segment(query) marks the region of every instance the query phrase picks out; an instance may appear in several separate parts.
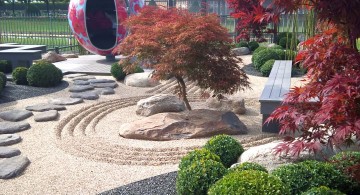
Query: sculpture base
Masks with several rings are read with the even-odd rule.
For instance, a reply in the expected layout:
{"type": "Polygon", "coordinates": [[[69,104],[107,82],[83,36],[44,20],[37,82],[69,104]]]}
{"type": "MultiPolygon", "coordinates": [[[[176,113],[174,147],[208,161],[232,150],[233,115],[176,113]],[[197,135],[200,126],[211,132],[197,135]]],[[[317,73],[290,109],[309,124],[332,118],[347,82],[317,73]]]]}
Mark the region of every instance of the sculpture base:
{"type": "Polygon", "coordinates": [[[110,61],[111,62],[116,61],[115,58],[115,56],[113,55],[107,55],[106,57],[106,61],[110,61]]]}

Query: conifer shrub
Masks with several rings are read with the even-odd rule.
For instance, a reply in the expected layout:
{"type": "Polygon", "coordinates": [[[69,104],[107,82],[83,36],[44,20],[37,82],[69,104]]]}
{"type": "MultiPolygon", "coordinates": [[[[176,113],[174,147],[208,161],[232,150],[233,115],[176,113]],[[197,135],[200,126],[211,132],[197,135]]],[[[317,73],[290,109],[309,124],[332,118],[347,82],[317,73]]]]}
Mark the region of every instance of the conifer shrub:
{"type": "Polygon", "coordinates": [[[325,186],[321,186],[319,187],[314,187],[305,192],[301,193],[301,195],[345,195],[345,194],[337,190],[331,189],[329,187],[325,186]]]}
{"type": "Polygon", "coordinates": [[[254,58],[253,63],[255,69],[260,70],[261,66],[265,64],[268,60],[274,59],[275,60],[279,60],[280,58],[280,57],[277,52],[273,49],[266,49],[261,51],[252,57],[254,58]]]}
{"type": "Polygon", "coordinates": [[[211,160],[216,161],[221,163],[220,157],[217,155],[204,148],[200,149],[197,149],[190,152],[185,156],[182,158],[179,164],[179,168],[180,170],[184,169],[189,166],[196,161],[205,160],[211,160]]]}
{"type": "Polygon", "coordinates": [[[266,61],[264,65],[262,67],[261,65],[260,71],[262,74],[264,76],[268,77],[270,75],[273,65],[275,61],[276,60],[272,59],[267,61],[266,61]]]}
{"type": "Polygon", "coordinates": [[[255,41],[251,41],[248,43],[248,47],[250,51],[255,51],[259,46],[259,44],[255,41]]]}
{"type": "Polygon", "coordinates": [[[249,162],[245,162],[233,168],[231,168],[230,167],[229,172],[239,171],[252,170],[262,171],[266,173],[268,173],[267,169],[263,166],[257,163],[249,162]]]}
{"type": "Polygon", "coordinates": [[[2,83],[2,87],[4,88],[5,87],[7,83],[7,79],[6,75],[2,72],[0,72],[0,77],[1,77],[3,82],[2,83]]]}
{"type": "Polygon", "coordinates": [[[12,65],[10,61],[4,60],[0,60],[0,72],[7,73],[11,73],[12,71],[12,65]]]}
{"type": "Polygon", "coordinates": [[[14,69],[12,73],[12,77],[15,84],[20,85],[28,85],[27,76],[28,68],[24,67],[18,67],[14,69]]]}
{"type": "Polygon", "coordinates": [[[59,84],[63,78],[63,76],[62,71],[50,62],[45,60],[40,60],[31,66],[28,71],[27,76],[27,80],[29,84],[29,85],[37,87],[51,87],[55,86],[59,84]]]}

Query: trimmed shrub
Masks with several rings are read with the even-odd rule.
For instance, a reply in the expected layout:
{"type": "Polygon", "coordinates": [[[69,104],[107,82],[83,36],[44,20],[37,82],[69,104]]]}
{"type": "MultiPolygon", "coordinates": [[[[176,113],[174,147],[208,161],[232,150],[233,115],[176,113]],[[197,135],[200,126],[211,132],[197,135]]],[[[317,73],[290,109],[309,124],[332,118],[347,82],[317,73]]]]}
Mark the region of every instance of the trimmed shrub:
{"type": "Polygon", "coordinates": [[[273,49],[266,49],[261,51],[254,56],[253,55],[254,59],[253,64],[256,69],[259,70],[260,70],[261,66],[265,64],[267,61],[272,59],[277,60],[280,58],[276,51],[273,49]]]}
{"type": "Polygon", "coordinates": [[[14,69],[12,73],[12,77],[15,84],[20,85],[28,85],[27,76],[28,68],[24,67],[18,67],[14,69]]]}
{"type": "Polygon", "coordinates": [[[244,41],[240,41],[240,42],[236,44],[237,49],[238,48],[241,47],[249,47],[248,43],[244,41]]]}
{"type": "Polygon", "coordinates": [[[187,155],[182,158],[179,164],[179,168],[180,170],[184,169],[192,164],[193,162],[203,160],[211,160],[216,161],[221,163],[220,157],[217,155],[204,148],[200,149],[197,149],[188,153],[187,155]]]}
{"type": "Polygon", "coordinates": [[[254,50],[253,54],[256,54],[263,50],[267,49],[269,48],[261,46],[259,47],[258,48],[254,50]]]}
{"type": "Polygon", "coordinates": [[[345,194],[337,190],[334,190],[329,188],[325,186],[319,186],[321,187],[317,187],[311,188],[311,189],[307,191],[302,193],[301,195],[345,195],[345,194]]]}
{"type": "MultiPolygon", "coordinates": [[[[284,37],[279,40],[279,45],[284,48],[289,49],[292,43],[290,42],[292,42],[292,38],[290,37],[286,38],[288,37],[284,37]]],[[[300,41],[297,39],[296,39],[294,47],[296,47],[299,43],[300,41]]]]}
{"type": "Polygon", "coordinates": [[[39,87],[50,87],[55,86],[59,84],[63,78],[63,75],[61,70],[54,65],[48,61],[44,60],[40,60],[31,66],[28,71],[27,78],[29,85],[39,87]]]}
{"type": "Polygon", "coordinates": [[[10,61],[4,60],[0,60],[0,72],[9,73],[13,72],[12,71],[12,65],[10,61]]]}
{"type": "Polygon", "coordinates": [[[117,62],[115,63],[113,63],[111,67],[111,73],[113,77],[117,80],[122,80],[124,79],[126,75],[123,70],[122,66],[117,62]]]}
{"type": "Polygon", "coordinates": [[[229,167],[233,164],[237,162],[238,158],[244,151],[244,150],[240,143],[235,139],[228,135],[217,135],[208,140],[204,147],[206,149],[207,149],[220,157],[221,161],[224,165],[225,167],[229,167]]]}
{"type": "Polygon", "coordinates": [[[4,81],[2,77],[0,77],[0,95],[3,90],[3,85],[4,81]]]}
{"type": "Polygon", "coordinates": [[[293,35],[292,33],[288,32],[280,32],[282,33],[278,33],[277,38],[276,44],[279,44],[280,46],[279,41],[283,38],[287,38],[291,39],[293,35]]]}
{"type": "Polygon", "coordinates": [[[136,66],[133,72],[131,73],[141,73],[145,71],[140,67],[140,66],[136,66]]]}
{"type": "Polygon", "coordinates": [[[0,76],[2,79],[3,80],[2,85],[3,89],[5,87],[7,82],[7,78],[5,74],[2,72],[0,72],[0,76]]]}
{"type": "Polygon", "coordinates": [[[285,51],[282,49],[274,49],[274,51],[278,54],[279,58],[279,60],[285,60],[285,51]]]}
{"type": "Polygon", "coordinates": [[[255,51],[259,46],[259,44],[255,41],[250,41],[248,44],[249,50],[251,51],[255,51]]]}
{"type": "Polygon", "coordinates": [[[245,162],[239,165],[234,168],[231,168],[230,167],[229,172],[233,172],[235,171],[240,172],[238,171],[253,170],[261,171],[267,173],[268,173],[267,169],[263,166],[257,163],[249,162],[245,162]]]}
{"type": "Polygon", "coordinates": [[[222,163],[211,160],[205,160],[201,159],[203,160],[195,161],[189,166],[184,169],[179,170],[176,182],[176,186],[177,194],[182,195],[198,195],[207,194],[208,189],[212,185],[224,175],[225,175],[227,171],[225,167],[224,167],[222,163]]]}
{"type": "Polygon", "coordinates": [[[335,189],[346,192],[346,189],[350,183],[342,173],[329,163],[311,160],[309,161],[304,161],[297,164],[290,164],[279,167],[272,172],[272,174],[280,178],[283,182],[289,186],[292,194],[298,194],[306,191],[313,187],[324,186],[330,186],[335,189]]]}
{"type": "Polygon", "coordinates": [[[282,46],[278,45],[274,45],[268,48],[273,49],[279,49],[283,50],[284,48],[282,46]]]}
{"type": "Polygon", "coordinates": [[[212,186],[211,187],[208,192],[209,195],[230,195],[245,194],[251,195],[260,194],[283,195],[289,194],[289,191],[286,185],[277,177],[266,173],[262,171],[254,170],[246,170],[239,172],[232,172],[226,175],[212,186]]]}
{"type": "Polygon", "coordinates": [[[262,74],[262,75],[267,77],[269,76],[272,69],[273,65],[275,61],[276,60],[273,59],[266,61],[264,65],[262,67],[261,65],[260,71],[262,74]]]}

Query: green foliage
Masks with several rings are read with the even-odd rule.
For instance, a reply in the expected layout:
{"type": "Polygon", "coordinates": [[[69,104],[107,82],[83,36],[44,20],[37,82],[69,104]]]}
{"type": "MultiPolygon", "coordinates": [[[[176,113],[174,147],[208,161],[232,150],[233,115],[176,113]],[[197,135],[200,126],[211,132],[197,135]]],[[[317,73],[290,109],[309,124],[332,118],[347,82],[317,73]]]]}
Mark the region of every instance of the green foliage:
{"type": "Polygon", "coordinates": [[[140,66],[136,66],[133,72],[134,73],[141,73],[145,71],[140,67],[140,66]]]}
{"type": "Polygon", "coordinates": [[[266,172],[254,170],[247,170],[243,171],[237,172],[232,172],[226,175],[221,179],[214,184],[209,190],[208,195],[236,195],[240,194],[245,195],[269,194],[274,195],[285,195],[289,194],[289,190],[287,188],[281,180],[275,176],[267,174],[266,172]]]}
{"type": "Polygon", "coordinates": [[[4,60],[0,60],[0,72],[9,73],[11,73],[12,69],[12,65],[10,61],[4,60]]]}
{"type": "Polygon", "coordinates": [[[219,162],[211,160],[207,160],[201,159],[200,161],[195,161],[189,166],[184,169],[179,170],[176,182],[176,186],[177,194],[182,195],[203,195],[207,194],[209,187],[222,177],[227,171],[225,167],[219,162]]]}
{"type": "Polygon", "coordinates": [[[234,171],[238,172],[248,170],[254,170],[261,171],[267,173],[268,173],[267,169],[263,166],[259,164],[250,162],[245,162],[239,165],[234,168],[230,168],[229,171],[230,172],[236,172],[234,171]]]}
{"type": "Polygon", "coordinates": [[[286,38],[291,39],[293,35],[291,32],[280,32],[282,33],[278,33],[277,38],[276,44],[281,45],[279,43],[282,38],[286,38]]]}
{"type": "Polygon", "coordinates": [[[285,48],[280,45],[274,45],[270,47],[267,48],[274,49],[279,49],[283,50],[285,48]]]}
{"type": "Polygon", "coordinates": [[[0,95],[3,90],[3,89],[4,83],[3,85],[4,81],[2,77],[0,77],[0,95]]]}
{"type": "Polygon", "coordinates": [[[25,15],[30,16],[40,16],[41,14],[40,10],[37,6],[32,4],[28,4],[27,8],[25,10],[25,15]]]}
{"type": "Polygon", "coordinates": [[[115,63],[113,63],[111,67],[111,71],[110,71],[112,76],[117,80],[123,80],[125,78],[126,74],[127,73],[124,73],[122,66],[117,62],[115,63]]]}
{"type": "Polygon", "coordinates": [[[63,75],[61,70],[51,63],[45,60],[40,60],[31,66],[28,71],[27,76],[27,80],[29,84],[29,85],[39,87],[50,87],[55,86],[59,84],[63,78],[63,75]]]}
{"type": "Polygon", "coordinates": [[[297,54],[298,53],[292,50],[285,50],[285,58],[283,59],[288,60],[295,60],[295,58],[297,54]]]}
{"type": "Polygon", "coordinates": [[[292,43],[293,39],[292,41],[292,38],[283,37],[283,39],[282,37],[279,41],[279,45],[284,48],[289,49],[291,45],[291,44],[295,44],[292,46],[296,47],[299,43],[300,42],[297,38],[295,41],[295,43],[292,43]]]}
{"type": "Polygon", "coordinates": [[[205,160],[211,160],[216,161],[221,163],[220,157],[217,155],[204,148],[200,149],[197,149],[188,153],[187,155],[182,158],[179,165],[179,169],[181,170],[186,168],[196,161],[205,160]]]}
{"type": "Polygon", "coordinates": [[[240,41],[240,42],[236,44],[236,46],[237,48],[242,47],[249,47],[248,43],[245,41],[240,41]]]}
{"type": "Polygon", "coordinates": [[[18,67],[14,69],[12,73],[12,77],[14,82],[16,83],[14,84],[21,85],[28,85],[27,76],[28,68],[24,67],[18,67]]]}
{"type": "Polygon", "coordinates": [[[2,72],[0,72],[0,76],[2,79],[3,80],[2,85],[3,89],[5,87],[7,82],[7,78],[5,74],[2,72]]]}
{"type": "Polygon", "coordinates": [[[205,148],[212,152],[220,157],[221,161],[224,165],[225,167],[229,167],[236,162],[237,162],[238,158],[244,151],[244,150],[240,143],[235,139],[228,135],[217,135],[208,140],[204,147],[205,148]]]}
{"type": "Polygon", "coordinates": [[[255,51],[259,46],[259,44],[255,41],[250,41],[248,44],[249,50],[251,51],[255,51]]]}
{"type": "Polygon", "coordinates": [[[334,190],[329,188],[325,186],[322,186],[318,187],[314,187],[309,190],[305,192],[301,193],[301,195],[345,195],[345,194],[337,190],[334,190]]]}
{"type": "Polygon", "coordinates": [[[330,163],[314,161],[304,161],[297,164],[290,164],[279,167],[272,172],[272,174],[280,178],[283,182],[289,186],[292,194],[298,194],[304,192],[313,187],[322,186],[330,186],[335,189],[345,192],[348,190],[346,189],[350,183],[343,174],[339,171],[332,165],[330,163]]]}
{"type": "Polygon", "coordinates": [[[252,57],[254,58],[253,63],[254,67],[258,70],[260,70],[261,66],[265,64],[268,60],[274,59],[275,60],[279,60],[280,58],[280,57],[274,49],[266,49],[261,51],[252,57]]]}
{"type": "Polygon", "coordinates": [[[286,55],[284,50],[282,49],[274,49],[274,50],[277,54],[279,56],[279,60],[285,60],[285,55],[286,55]]]}
{"type": "Polygon", "coordinates": [[[253,55],[258,53],[263,50],[268,49],[268,48],[264,46],[262,46],[258,47],[258,48],[254,50],[253,55]]]}
{"type": "Polygon", "coordinates": [[[264,65],[262,67],[261,65],[260,71],[262,74],[262,75],[267,77],[269,76],[272,69],[273,65],[275,61],[276,60],[273,59],[266,61],[264,65]]]}

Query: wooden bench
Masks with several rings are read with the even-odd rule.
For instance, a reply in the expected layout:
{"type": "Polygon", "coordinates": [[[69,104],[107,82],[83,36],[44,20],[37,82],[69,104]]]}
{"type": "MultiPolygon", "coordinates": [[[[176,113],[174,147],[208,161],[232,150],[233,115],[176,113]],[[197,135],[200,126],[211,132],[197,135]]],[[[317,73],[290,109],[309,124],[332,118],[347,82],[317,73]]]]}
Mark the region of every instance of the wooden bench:
{"type": "Polygon", "coordinates": [[[265,124],[264,123],[269,116],[275,109],[281,105],[284,99],[285,94],[289,93],[291,81],[292,61],[278,60],[280,61],[275,61],[267,82],[261,95],[259,100],[260,102],[260,112],[263,116],[263,121],[262,132],[279,132],[279,126],[278,122],[273,122],[265,124]]]}
{"type": "Polygon", "coordinates": [[[6,44],[0,44],[0,59],[2,60],[6,60],[11,61],[13,70],[14,69],[19,66],[30,67],[32,64],[33,60],[41,59],[42,58],[41,54],[46,52],[46,46],[44,45],[21,45],[14,43],[8,43],[6,44]]]}

